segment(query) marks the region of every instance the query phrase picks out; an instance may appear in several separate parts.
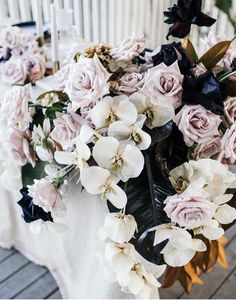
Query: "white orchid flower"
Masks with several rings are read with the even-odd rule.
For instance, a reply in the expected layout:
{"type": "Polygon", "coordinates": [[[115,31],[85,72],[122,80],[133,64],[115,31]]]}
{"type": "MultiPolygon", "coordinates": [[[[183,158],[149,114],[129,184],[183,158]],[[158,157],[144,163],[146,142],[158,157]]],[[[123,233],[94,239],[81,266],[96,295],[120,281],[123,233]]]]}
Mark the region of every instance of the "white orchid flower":
{"type": "Polygon", "coordinates": [[[216,198],[216,200],[214,202],[219,205],[217,209],[216,210],[214,217],[220,224],[228,224],[233,222],[236,218],[236,209],[227,204],[226,203],[232,199],[233,195],[231,194],[226,194],[216,198]]]}
{"type": "Polygon", "coordinates": [[[99,229],[99,235],[102,240],[104,240],[108,238],[115,242],[120,243],[128,242],[134,235],[134,234],[137,229],[137,224],[133,216],[131,215],[124,215],[124,214],[120,212],[118,213],[111,213],[106,215],[105,218],[103,227],[99,229]]]}
{"type": "Polygon", "coordinates": [[[97,140],[101,138],[102,136],[95,130],[88,125],[87,124],[83,124],[81,127],[80,131],[80,135],[79,136],[80,140],[86,143],[86,144],[91,143],[91,142],[95,144],[97,140]]]}
{"type": "Polygon", "coordinates": [[[91,111],[91,119],[96,128],[100,128],[107,127],[112,123],[119,120],[123,121],[129,124],[131,124],[135,122],[137,118],[137,111],[134,105],[130,102],[128,97],[124,95],[120,96],[117,96],[113,98],[109,96],[108,96],[104,98],[95,105],[91,111]]]}
{"type": "Polygon", "coordinates": [[[75,150],[71,152],[63,151],[55,151],[55,159],[59,164],[66,165],[74,165],[78,167],[81,171],[82,170],[89,165],[87,165],[87,160],[89,160],[91,153],[89,147],[83,142],[79,139],[76,139],[76,146],[75,150]]]}
{"type": "Polygon", "coordinates": [[[172,104],[168,102],[166,102],[155,100],[155,102],[145,95],[141,93],[137,92],[138,93],[135,93],[129,97],[130,101],[134,104],[139,114],[143,114],[147,117],[145,122],[147,126],[151,129],[155,128],[156,127],[160,127],[164,125],[174,118],[175,114],[174,108],[172,104]]]}
{"type": "Polygon", "coordinates": [[[110,242],[106,244],[105,249],[105,257],[106,259],[109,263],[112,270],[117,273],[125,273],[130,271],[134,264],[135,256],[135,249],[133,245],[129,243],[120,243],[110,242]]]}
{"type": "Polygon", "coordinates": [[[127,197],[125,193],[116,183],[115,179],[111,175],[111,173],[107,170],[97,166],[92,166],[84,169],[81,175],[81,183],[88,193],[97,195],[101,195],[102,199],[110,201],[113,205],[119,209],[124,208],[127,202],[127,197]]]}
{"type": "Polygon", "coordinates": [[[197,229],[196,233],[204,235],[207,239],[212,240],[217,240],[223,236],[224,234],[224,229],[220,227],[219,228],[219,223],[215,220],[211,220],[208,224],[198,229],[197,229]]]}
{"type": "Polygon", "coordinates": [[[117,278],[118,282],[123,289],[122,290],[126,292],[131,293],[138,297],[139,298],[145,299],[154,298],[155,299],[158,294],[157,295],[157,290],[161,285],[151,273],[146,272],[146,271],[143,265],[139,263],[135,263],[130,271],[125,273],[121,273],[117,274],[117,278]]]}
{"type": "Polygon", "coordinates": [[[52,140],[49,136],[51,132],[51,128],[50,121],[49,119],[45,119],[43,123],[43,126],[39,125],[38,126],[34,125],[32,135],[32,140],[38,157],[43,161],[51,161],[53,160],[53,156],[52,149],[54,146],[54,144],[52,140]]]}
{"type": "Polygon", "coordinates": [[[155,232],[154,246],[168,239],[169,240],[165,247],[162,249],[161,254],[163,254],[164,259],[167,264],[173,267],[179,267],[184,265],[188,263],[195,255],[196,251],[200,251],[202,252],[207,250],[206,246],[202,240],[194,238],[192,238],[191,234],[184,229],[177,227],[173,223],[165,224],[159,225],[149,230],[155,232]]]}
{"type": "Polygon", "coordinates": [[[144,115],[140,115],[137,120],[136,123],[130,125],[122,121],[117,121],[111,124],[108,129],[108,136],[111,136],[116,138],[117,140],[122,141],[129,144],[136,145],[140,150],[144,150],[148,148],[149,147],[151,143],[151,136],[141,129],[142,128],[146,118],[144,115]]]}
{"type": "Polygon", "coordinates": [[[109,170],[112,174],[116,175],[119,179],[125,182],[130,178],[138,177],[143,169],[144,165],[144,158],[140,150],[136,146],[130,145],[125,145],[121,143],[113,137],[103,137],[98,140],[93,149],[93,156],[98,165],[109,170]]]}

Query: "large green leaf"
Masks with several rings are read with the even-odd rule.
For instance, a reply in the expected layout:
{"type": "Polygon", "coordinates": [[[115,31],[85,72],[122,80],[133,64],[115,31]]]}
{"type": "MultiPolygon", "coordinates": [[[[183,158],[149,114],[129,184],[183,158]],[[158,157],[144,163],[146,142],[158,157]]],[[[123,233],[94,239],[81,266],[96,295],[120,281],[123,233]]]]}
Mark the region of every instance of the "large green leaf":
{"type": "Polygon", "coordinates": [[[40,179],[46,176],[44,169],[47,163],[40,160],[38,160],[35,167],[31,167],[33,166],[30,164],[28,164],[22,167],[22,172],[21,170],[22,178],[22,182],[24,187],[26,187],[28,185],[32,185],[35,178],[36,179],[40,179]]]}
{"type": "Polygon", "coordinates": [[[216,7],[217,7],[228,15],[229,15],[231,7],[232,7],[232,0],[215,0],[215,3],[216,7]]]}

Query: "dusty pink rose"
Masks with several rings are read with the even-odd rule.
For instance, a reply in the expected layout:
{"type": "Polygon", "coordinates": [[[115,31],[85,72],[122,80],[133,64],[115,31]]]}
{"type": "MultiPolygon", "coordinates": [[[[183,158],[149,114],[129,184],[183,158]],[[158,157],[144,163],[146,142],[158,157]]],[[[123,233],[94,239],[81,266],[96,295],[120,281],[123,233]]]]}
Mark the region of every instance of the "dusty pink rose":
{"type": "Polygon", "coordinates": [[[203,158],[210,158],[214,155],[220,152],[221,146],[220,142],[221,140],[220,136],[215,136],[217,137],[214,137],[210,140],[204,143],[198,144],[195,149],[193,154],[193,158],[197,160],[203,158]]]}
{"type": "Polygon", "coordinates": [[[109,93],[109,87],[107,83],[110,75],[103,66],[99,60],[96,54],[93,58],[80,57],[79,61],[71,66],[70,74],[66,82],[64,91],[68,94],[72,103],[72,109],[76,110],[81,107],[88,106],[92,103],[94,103],[105,95],[109,93]]]}
{"type": "Polygon", "coordinates": [[[18,46],[21,42],[21,31],[19,27],[15,26],[10,26],[2,29],[0,35],[0,45],[4,47],[8,47],[8,48],[12,49],[18,46]]]}
{"type": "Polygon", "coordinates": [[[32,118],[31,117],[31,111],[30,111],[28,106],[28,102],[31,98],[31,87],[29,84],[21,87],[19,86],[15,86],[5,94],[0,111],[2,115],[6,120],[9,126],[16,126],[20,129],[23,130],[27,129],[32,118]]]}
{"type": "Polygon", "coordinates": [[[145,82],[142,91],[145,95],[155,100],[156,99],[159,101],[167,101],[171,103],[176,108],[181,105],[181,96],[182,92],[183,76],[180,72],[179,67],[177,61],[170,66],[167,66],[163,63],[162,63],[155,67],[148,70],[145,76],[145,82]]]}
{"type": "Polygon", "coordinates": [[[132,73],[128,74],[125,74],[125,75],[121,77],[119,86],[118,91],[129,95],[133,94],[135,92],[139,91],[142,87],[144,83],[144,75],[139,73],[132,73]]]}
{"type": "Polygon", "coordinates": [[[30,132],[28,131],[23,131],[19,129],[12,127],[9,134],[8,139],[10,153],[12,157],[18,164],[22,166],[28,163],[31,163],[34,167],[35,163],[35,153],[31,147],[29,142],[30,136],[30,132]]]}
{"type": "Polygon", "coordinates": [[[61,196],[58,190],[47,180],[43,178],[43,179],[38,180],[34,179],[34,183],[32,186],[28,186],[29,196],[33,197],[33,202],[34,204],[39,206],[46,212],[53,211],[51,210],[58,209],[56,208],[60,205],[61,197],[61,196]]]}
{"type": "Polygon", "coordinates": [[[231,127],[227,129],[221,141],[221,150],[223,151],[224,155],[224,157],[229,164],[235,164],[236,162],[236,123],[234,123],[231,127]]]}
{"type": "Polygon", "coordinates": [[[119,43],[118,45],[111,49],[110,54],[113,58],[119,61],[126,61],[131,60],[135,57],[142,53],[145,48],[146,42],[146,40],[142,37],[138,38],[133,35],[133,36],[127,38],[119,43]]]}
{"type": "Polygon", "coordinates": [[[187,146],[191,146],[195,143],[199,144],[204,143],[210,140],[214,137],[219,136],[218,128],[221,122],[220,116],[214,114],[210,111],[206,110],[205,108],[200,105],[185,105],[175,117],[174,121],[183,135],[185,142],[187,146]]]}
{"type": "Polygon", "coordinates": [[[192,197],[188,196],[175,195],[173,196],[168,196],[164,203],[166,204],[164,210],[167,215],[171,220],[171,222],[177,223],[178,225],[187,229],[193,229],[208,224],[213,217],[215,213],[217,206],[208,200],[204,198],[195,196],[192,197]]]}
{"type": "Polygon", "coordinates": [[[53,77],[53,81],[55,85],[56,90],[64,90],[66,82],[68,79],[70,73],[71,67],[74,64],[70,63],[62,67],[53,77]]]}
{"type": "Polygon", "coordinates": [[[27,56],[24,61],[26,65],[28,75],[27,73],[27,75],[28,81],[32,83],[33,84],[35,84],[36,81],[43,78],[46,70],[46,62],[44,56],[39,54],[32,54],[31,56],[27,56]]]}
{"type": "Polygon", "coordinates": [[[27,76],[27,69],[25,64],[21,59],[15,58],[11,58],[11,59],[3,64],[2,63],[1,69],[1,73],[2,81],[6,83],[11,85],[18,84],[24,84],[26,80],[27,76]]]}
{"type": "Polygon", "coordinates": [[[51,138],[55,141],[61,145],[64,150],[70,150],[73,145],[73,139],[79,135],[80,131],[81,125],[85,123],[85,120],[79,116],[79,115],[72,111],[68,114],[62,114],[54,120],[54,123],[55,127],[51,133],[51,138]]]}
{"type": "Polygon", "coordinates": [[[228,98],[224,103],[224,119],[227,123],[229,125],[233,124],[236,120],[236,98],[228,98]]]}

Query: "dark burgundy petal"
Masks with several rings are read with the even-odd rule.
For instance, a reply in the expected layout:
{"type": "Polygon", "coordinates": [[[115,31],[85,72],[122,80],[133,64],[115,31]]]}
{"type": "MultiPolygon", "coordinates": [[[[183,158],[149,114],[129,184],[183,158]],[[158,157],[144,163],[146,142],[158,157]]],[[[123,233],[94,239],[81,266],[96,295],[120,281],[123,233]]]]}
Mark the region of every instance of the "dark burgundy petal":
{"type": "Polygon", "coordinates": [[[174,37],[181,38],[183,38],[189,34],[191,28],[191,24],[189,23],[182,23],[176,22],[174,25],[169,28],[169,33],[168,31],[167,40],[170,35],[174,37]]]}
{"type": "Polygon", "coordinates": [[[201,14],[197,16],[193,23],[194,24],[198,25],[199,26],[205,26],[209,27],[213,25],[216,21],[216,19],[210,17],[203,13],[201,13],[201,14]]]}

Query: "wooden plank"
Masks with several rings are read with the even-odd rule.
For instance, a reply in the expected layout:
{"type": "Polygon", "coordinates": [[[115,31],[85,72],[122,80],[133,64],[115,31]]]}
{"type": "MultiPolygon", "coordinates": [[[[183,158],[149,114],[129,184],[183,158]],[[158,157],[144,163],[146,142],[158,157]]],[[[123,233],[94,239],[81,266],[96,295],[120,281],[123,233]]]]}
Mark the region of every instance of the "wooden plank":
{"type": "Polygon", "coordinates": [[[30,263],[25,266],[25,267],[21,269],[11,277],[5,281],[0,284],[0,298],[13,298],[16,294],[20,292],[35,281],[41,276],[47,272],[45,268],[38,266],[32,263],[30,263]]]}
{"type": "Polygon", "coordinates": [[[10,256],[14,254],[16,251],[13,249],[8,249],[0,248],[0,263],[10,256]]]}
{"type": "Polygon", "coordinates": [[[48,299],[62,299],[62,297],[60,293],[59,289],[56,291],[47,298],[48,299]]]}
{"type": "Polygon", "coordinates": [[[0,265],[0,282],[4,281],[5,279],[9,277],[14,273],[24,266],[30,261],[19,253],[15,253],[3,261],[0,265]]]}
{"type": "MultiPolygon", "coordinates": [[[[233,299],[234,296],[235,298],[236,292],[236,287],[235,283],[236,277],[236,267],[235,267],[232,273],[226,278],[225,279],[224,283],[218,287],[214,294],[212,294],[210,298],[213,299],[233,299]]],[[[234,265],[236,265],[236,255],[234,258],[234,265]]]]}
{"type": "Polygon", "coordinates": [[[24,290],[18,294],[15,295],[15,298],[20,299],[43,299],[48,297],[48,295],[49,295],[57,289],[57,285],[50,273],[46,273],[35,282],[24,290]]]}

